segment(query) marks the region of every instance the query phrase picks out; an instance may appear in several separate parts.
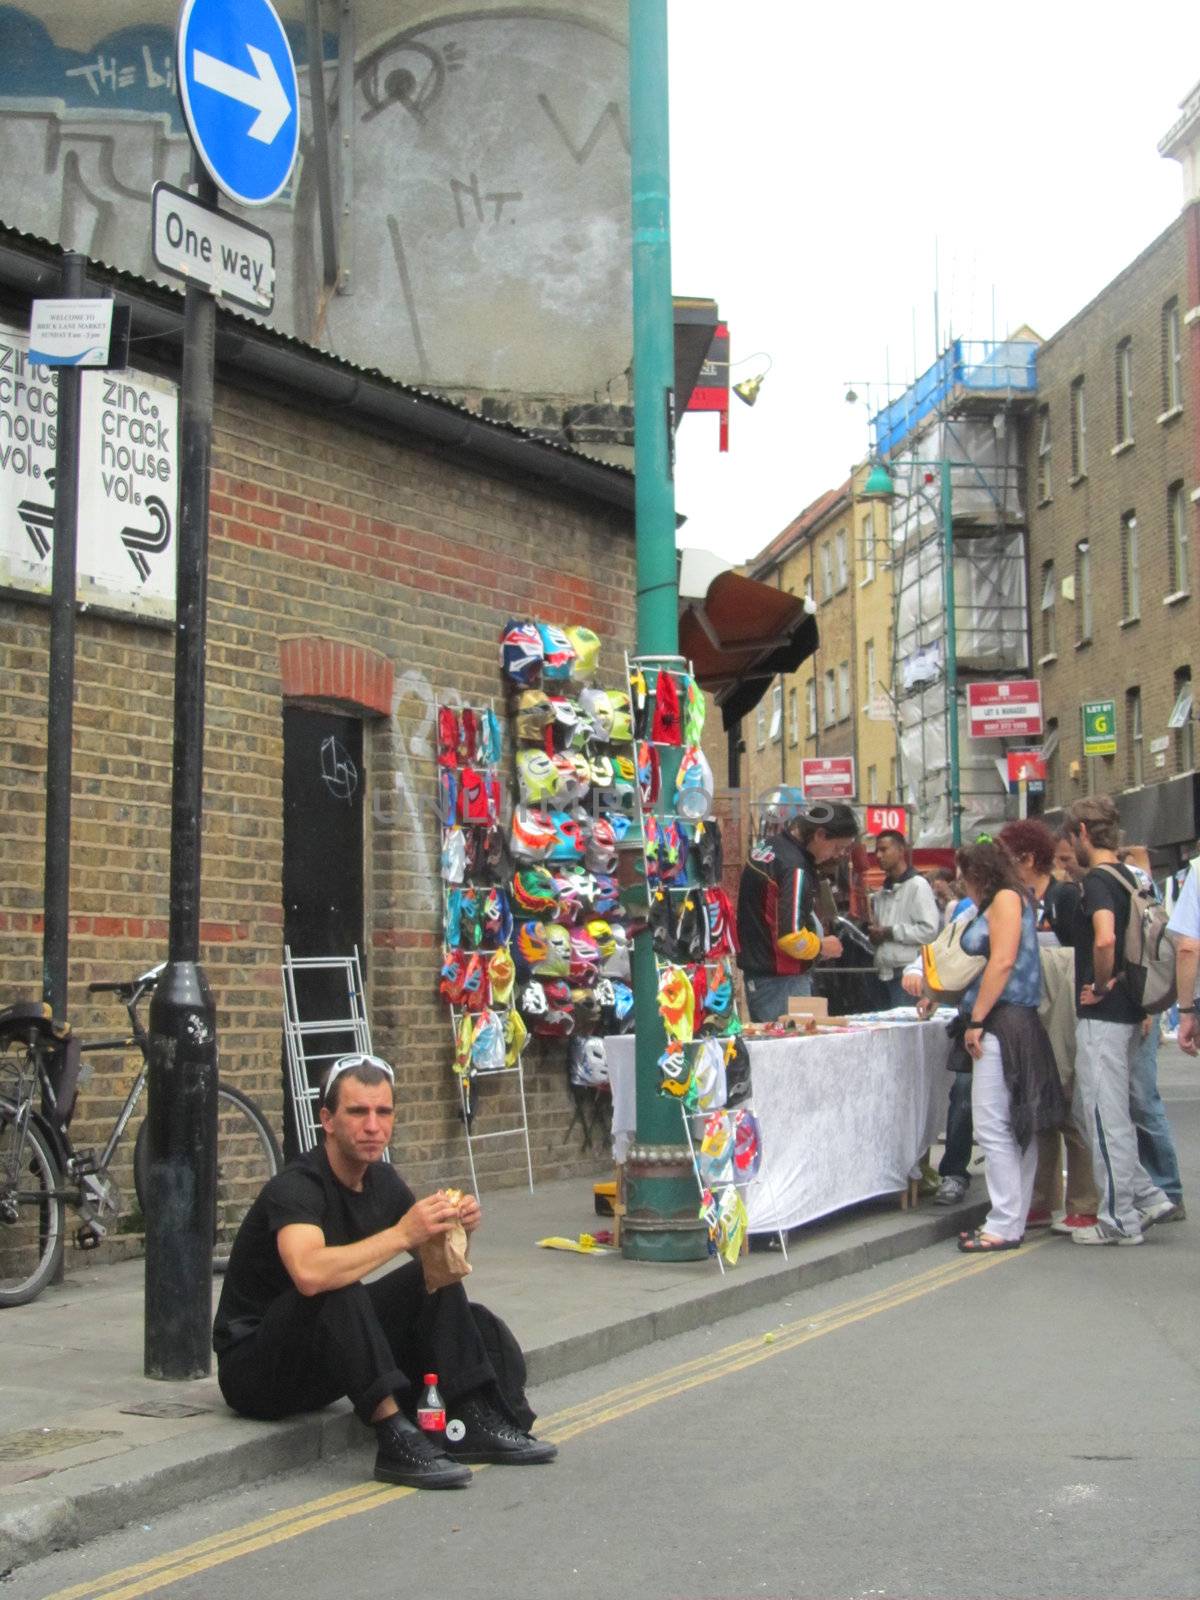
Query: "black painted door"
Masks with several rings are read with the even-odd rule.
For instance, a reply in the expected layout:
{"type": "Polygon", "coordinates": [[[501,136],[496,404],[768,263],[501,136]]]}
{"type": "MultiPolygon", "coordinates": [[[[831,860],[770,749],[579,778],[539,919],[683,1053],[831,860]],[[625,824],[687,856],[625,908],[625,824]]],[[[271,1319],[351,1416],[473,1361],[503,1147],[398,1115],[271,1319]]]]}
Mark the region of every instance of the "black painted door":
{"type": "MultiPolygon", "coordinates": [[[[357,946],[366,967],[363,939],[364,898],[363,727],[361,719],[332,712],[286,707],[283,716],[283,876],[284,940],[295,956],[350,955],[357,946]]],[[[346,984],[339,974],[301,973],[296,978],[301,1019],[344,1017],[348,1014],[346,984]]],[[[305,1038],[306,1053],[338,1053],[351,1047],[347,1037],[316,1034],[305,1038]]],[[[285,1147],[289,1157],[297,1148],[285,1061],[285,1147]]]]}

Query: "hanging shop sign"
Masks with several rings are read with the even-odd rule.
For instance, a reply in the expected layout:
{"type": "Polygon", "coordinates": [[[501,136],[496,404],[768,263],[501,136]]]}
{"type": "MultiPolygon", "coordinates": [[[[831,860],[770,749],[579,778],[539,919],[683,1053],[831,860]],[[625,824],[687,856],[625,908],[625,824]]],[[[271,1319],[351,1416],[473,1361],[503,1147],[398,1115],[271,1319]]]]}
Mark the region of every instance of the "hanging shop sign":
{"type": "Polygon", "coordinates": [[[969,733],[971,738],[1036,738],[1044,732],[1040,684],[1035,680],[1005,680],[994,682],[972,683],[967,686],[969,733]]]}
{"type": "MultiPolygon", "coordinates": [[[[82,374],[77,572],[79,602],[129,614],[173,618],[175,589],[174,532],[178,494],[177,393],[175,385],[147,374],[88,372],[82,374]]],[[[30,358],[27,335],[0,323],[0,587],[48,596],[51,589],[55,459],[57,432],[57,371],[30,358]]]]}
{"type": "Polygon", "coordinates": [[[830,757],[826,758],[806,758],[801,760],[801,786],[807,799],[854,798],[856,788],[854,759],[850,757],[830,757]]]}
{"type": "Polygon", "coordinates": [[[1083,732],[1083,747],[1085,757],[1115,755],[1117,751],[1116,724],[1116,700],[1085,702],[1081,708],[1083,732]]]}

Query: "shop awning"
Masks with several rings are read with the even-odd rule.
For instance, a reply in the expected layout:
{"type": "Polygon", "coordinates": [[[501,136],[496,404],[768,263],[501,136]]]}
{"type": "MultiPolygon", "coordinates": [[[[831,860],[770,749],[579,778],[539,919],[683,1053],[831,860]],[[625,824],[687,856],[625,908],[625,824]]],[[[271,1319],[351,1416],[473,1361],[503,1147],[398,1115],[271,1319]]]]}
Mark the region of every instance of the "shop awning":
{"type": "Polygon", "coordinates": [[[757,706],[777,674],[793,672],[817,650],[819,639],[817,621],[804,598],[729,570],[714,577],[703,600],[692,600],[680,616],[680,653],[692,661],[698,684],[713,695],[722,712],[723,724],[727,731],[757,706]]]}

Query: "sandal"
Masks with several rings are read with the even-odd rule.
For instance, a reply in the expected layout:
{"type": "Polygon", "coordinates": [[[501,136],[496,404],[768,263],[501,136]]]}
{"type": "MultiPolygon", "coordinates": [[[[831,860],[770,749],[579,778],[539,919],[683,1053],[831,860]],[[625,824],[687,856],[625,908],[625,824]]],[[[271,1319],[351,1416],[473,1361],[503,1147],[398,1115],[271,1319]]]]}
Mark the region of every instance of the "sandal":
{"type": "Polygon", "coordinates": [[[960,1234],[958,1242],[958,1250],[965,1253],[987,1253],[1014,1250],[1020,1247],[1021,1240],[1007,1240],[983,1236],[982,1229],[970,1234],[960,1234]]]}

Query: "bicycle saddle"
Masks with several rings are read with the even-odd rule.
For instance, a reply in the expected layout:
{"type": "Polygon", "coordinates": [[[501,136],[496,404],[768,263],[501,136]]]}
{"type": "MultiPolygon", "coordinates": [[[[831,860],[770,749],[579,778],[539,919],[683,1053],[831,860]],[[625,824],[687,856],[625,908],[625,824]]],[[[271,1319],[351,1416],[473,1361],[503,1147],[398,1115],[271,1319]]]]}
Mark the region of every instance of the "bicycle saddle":
{"type": "Polygon", "coordinates": [[[0,1011],[0,1029],[10,1028],[32,1023],[39,1030],[60,1039],[66,1037],[70,1031],[70,1023],[54,1020],[49,1004],[41,1001],[18,1001],[0,1011]]]}

